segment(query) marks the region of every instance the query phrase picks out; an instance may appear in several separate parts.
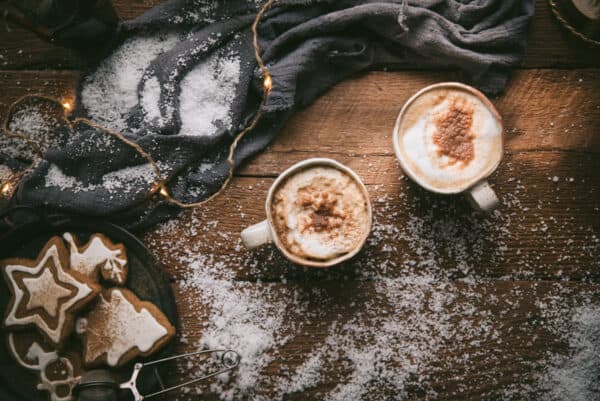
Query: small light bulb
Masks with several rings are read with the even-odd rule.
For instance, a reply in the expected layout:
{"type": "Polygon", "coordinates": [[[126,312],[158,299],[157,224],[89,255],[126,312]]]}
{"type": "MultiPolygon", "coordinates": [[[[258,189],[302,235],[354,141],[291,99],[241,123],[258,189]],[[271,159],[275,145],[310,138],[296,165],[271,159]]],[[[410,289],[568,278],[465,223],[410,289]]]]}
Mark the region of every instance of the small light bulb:
{"type": "Polygon", "coordinates": [[[162,196],[167,197],[169,196],[169,194],[166,188],[164,187],[162,187],[159,192],[162,196]]]}
{"type": "Polygon", "coordinates": [[[67,110],[67,112],[72,110],[72,104],[70,102],[66,101],[65,100],[62,104],[63,107],[66,112],[67,110]]]}
{"type": "Polygon", "coordinates": [[[0,192],[2,195],[3,196],[7,197],[11,195],[13,188],[12,184],[10,181],[6,181],[0,188],[0,192]]]}
{"type": "Polygon", "coordinates": [[[267,92],[269,92],[272,88],[272,79],[270,75],[271,74],[265,73],[264,82],[264,87],[267,92]]]}

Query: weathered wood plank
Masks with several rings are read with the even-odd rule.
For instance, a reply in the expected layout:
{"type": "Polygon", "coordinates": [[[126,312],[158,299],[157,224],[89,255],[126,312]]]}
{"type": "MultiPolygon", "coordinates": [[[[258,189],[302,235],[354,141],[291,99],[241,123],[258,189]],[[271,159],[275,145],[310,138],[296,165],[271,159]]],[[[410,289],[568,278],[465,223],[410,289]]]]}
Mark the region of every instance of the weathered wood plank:
{"type": "MultiPolygon", "coordinates": [[[[255,170],[273,163],[270,159],[282,152],[306,153],[307,158],[315,149],[335,155],[392,155],[391,136],[396,117],[404,102],[413,94],[425,85],[455,78],[453,73],[439,72],[373,72],[341,83],[327,92],[306,109],[295,114],[280,136],[265,153],[243,171],[247,174],[273,174],[279,171],[255,170]]],[[[528,70],[515,72],[505,94],[493,100],[504,120],[508,150],[578,150],[592,152],[600,152],[600,136],[595,134],[600,130],[600,73],[599,69],[579,70],[528,70]]],[[[44,94],[59,97],[72,97],[79,76],[78,72],[60,71],[41,71],[35,72],[5,71],[0,73],[0,86],[3,90],[0,99],[0,113],[2,119],[9,104],[24,94],[44,94]]]]}
{"type": "MultiPolygon", "coordinates": [[[[546,373],[565,362],[575,350],[568,347],[575,330],[570,321],[581,319],[582,310],[597,312],[585,319],[598,319],[600,287],[593,285],[566,283],[499,281],[480,283],[446,283],[411,280],[363,282],[339,281],[268,283],[237,283],[231,286],[217,278],[222,267],[206,265],[200,269],[215,281],[190,287],[192,281],[174,283],[184,341],[176,347],[182,352],[193,351],[208,343],[213,346],[233,347],[246,356],[241,367],[247,394],[234,399],[304,400],[309,399],[324,399],[323,394],[333,392],[336,386],[354,382],[353,399],[430,399],[434,391],[436,400],[541,399],[544,389],[567,384],[547,382],[546,373]],[[295,374],[302,365],[308,373],[307,362],[312,357],[323,363],[322,370],[314,372],[313,381],[295,374]],[[272,344],[259,352],[273,359],[260,361],[252,354],[254,341],[272,344]],[[251,341],[234,329],[235,324],[245,328],[251,341]],[[272,323],[260,321],[262,314],[271,315],[272,323]],[[293,388],[303,382],[306,386],[303,391],[293,392],[293,388]],[[239,302],[238,308],[228,309],[234,302],[239,302]],[[246,344],[252,349],[238,349],[246,344]]],[[[170,382],[180,381],[199,373],[192,363],[171,370],[170,382]]],[[[236,391],[241,383],[235,375],[232,382],[221,384],[224,389],[236,391]]],[[[213,392],[204,386],[203,399],[218,399],[213,392]]],[[[195,399],[190,395],[178,399],[195,399]]],[[[598,321],[589,321],[596,328],[598,321]]]]}
{"type": "MultiPolygon", "coordinates": [[[[398,114],[405,101],[422,87],[434,83],[453,79],[452,73],[434,72],[374,72],[338,84],[306,109],[295,114],[280,137],[268,150],[276,152],[304,151],[308,155],[315,149],[335,155],[392,154],[392,132],[398,114]]],[[[515,72],[504,94],[493,100],[504,121],[507,149],[511,151],[522,150],[545,150],[562,149],[600,151],[600,136],[594,134],[600,130],[600,100],[597,95],[600,91],[600,71],[596,69],[583,70],[528,70],[515,72]]],[[[266,152],[245,171],[249,174],[257,174],[251,166],[263,166],[265,158],[272,156],[271,152],[266,152]]]]}
{"type": "Polygon", "coordinates": [[[67,100],[72,103],[75,98],[75,91],[80,75],[77,71],[0,71],[0,88],[2,88],[0,94],[0,122],[4,121],[7,112],[11,104],[23,96],[30,95],[39,95],[48,96],[61,100],[67,100]]]}
{"type": "MultiPolygon", "coordinates": [[[[597,51],[585,44],[571,37],[560,25],[551,14],[547,0],[536,0],[536,12],[530,31],[529,44],[523,66],[529,68],[567,67],[569,68],[596,67],[600,66],[600,60],[597,56],[597,51]]],[[[0,69],[20,69],[61,68],[82,69],[87,63],[73,51],[54,46],[43,41],[33,34],[10,23],[0,26],[0,69]]],[[[114,0],[114,4],[121,17],[127,19],[133,18],[162,1],[156,0],[144,0],[138,1],[114,0]]]]}
{"type": "MultiPolygon", "coordinates": [[[[502,200],[502,205],[493,217],[474,216],[463,197],[434,195],[423,190],[403,176],[393,156],[352,157],[333,155],[357,171],[369,188],[375,216],[375,223],[371,237],[364,251],[353,261],[328,272],[308,270],[291,266],[272,245],[257,251],[244,251],[239,241],[239,233],[244,227],[264,219],[264,198],[273,178],[240,177],[217,199],[201,210],[184,212],[180,217],[147,234],[144,240],[163,262],[170,277],[178,280],[186,274],[188,267],[186,253],[190,246],[198,252],[222,263],[224,268],[236,271],[236,279],[257,280],[301,277],[317,281],[325,277],[368,277],[381,275],[399,277],[424,271],[437,277],[537,278],[560,280],[600,280],[600,176],[600,161],[596,155],[555,152],[518,152],[507,156],[490,181],[502,200]],[[226,206],[219,199],[227,199],[226,206]]],[[[325,152],[316,151],[312,154],[299,153],[271,154],[276,163],[265,168],[280,171],[289,164],[308,156],[331,156],[325,152]]]]}

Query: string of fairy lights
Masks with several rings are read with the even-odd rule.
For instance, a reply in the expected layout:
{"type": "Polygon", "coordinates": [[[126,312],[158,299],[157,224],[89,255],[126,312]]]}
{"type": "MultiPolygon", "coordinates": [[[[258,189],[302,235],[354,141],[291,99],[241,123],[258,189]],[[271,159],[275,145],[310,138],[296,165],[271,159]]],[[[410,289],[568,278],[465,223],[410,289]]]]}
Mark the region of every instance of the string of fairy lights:
{"type": "MultiPolygon", "coordinates": [[[[268,0],[258,12],[251,27],[253,38],[254,55],[262,75],[263,85],[263,93],[262,100],[255,115],[248,125],[237,134],[230,146],[227,160],[229,168],[228,176],[217,192],[200,202],[185,203],[174,198],[170,193],[167,187],[168,181],[164,177],[155,159],[138,144],[126,138],[122,133],[111,130],[85,118],[68,119],[68,114],[72,111],[73,103],[67,100],[59,100],[48,96],[28,95],[22,97],[11,104],[8,111],[1,131],[4,135],[21,140],[28,144],[36,155],[41,158],[42,152],[38,144],[25,134],[11,130],[8,125],[9,117],[17,105],[29,98],[42,98],[61,105],[66,125],[73,129],[79,124],[86,124],[119,140],[132,148],[150,164],[156,176],[156,181],[150,186],[149,197],[159,193],[167,202],[182,208],[195,208],[203,205],[222,193],[233,178],[235,167],[234,155],[238,144],[246,134],[254,129],[262,117],[263,109],[273,85],[272,77],[261,56],[258,40],[258,26],[264,14],[277,0],[268,0]]],[[[30,166],[24,170],[10,176],[0,187],[0,197],[10,200],[23,177],[31,171],[38,164],[35,159],[30,166]]]]}

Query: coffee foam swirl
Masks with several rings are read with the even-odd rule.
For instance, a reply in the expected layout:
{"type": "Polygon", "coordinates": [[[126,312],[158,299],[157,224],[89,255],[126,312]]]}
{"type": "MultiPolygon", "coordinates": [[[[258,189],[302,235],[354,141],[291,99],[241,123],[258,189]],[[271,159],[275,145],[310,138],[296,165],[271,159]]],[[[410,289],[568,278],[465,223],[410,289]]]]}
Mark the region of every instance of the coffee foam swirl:
{"type": "Polygon", "coordinates": [[[308,168],[292,175],[279,185],[274,194],[271,206],[273,224],[278,237],[286,250],[300,258],[318,260],[329,260],[351,252],[360,246],[369,229],[369,219],[366,195],[353,177],[333,167],[318,166],[308,168]]]}
{"type": "Polygon", "coordinates": [[[461,190],[474,183],[497,164],[502,152],[502,128],[501,123],[494,113],[479,98],[464,90],[443,88],[425,92],[411,103],[404,112],[398,132],[400,149],[404,163],[404,167],[421,181],[433,188],[446,191],[461,190]]]}

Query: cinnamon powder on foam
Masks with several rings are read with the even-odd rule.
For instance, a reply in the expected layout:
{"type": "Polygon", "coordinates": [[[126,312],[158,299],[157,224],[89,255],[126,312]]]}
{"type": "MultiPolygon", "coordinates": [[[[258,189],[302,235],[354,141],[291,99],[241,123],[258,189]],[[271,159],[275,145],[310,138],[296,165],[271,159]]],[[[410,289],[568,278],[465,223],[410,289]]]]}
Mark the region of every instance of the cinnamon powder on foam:
{"type": "Polygon", "coordinates": [[[460,98],[454,98],[450,104],[450,108],[434,118],[437,129],[433,136],[433,141],[438,147],[438,156],[447,156],[450,160],[452,164],[459,162],[465,166],[474,159],[474,136],[471,131],[474,110],[472,105],[464,99],[460,98]]]}

